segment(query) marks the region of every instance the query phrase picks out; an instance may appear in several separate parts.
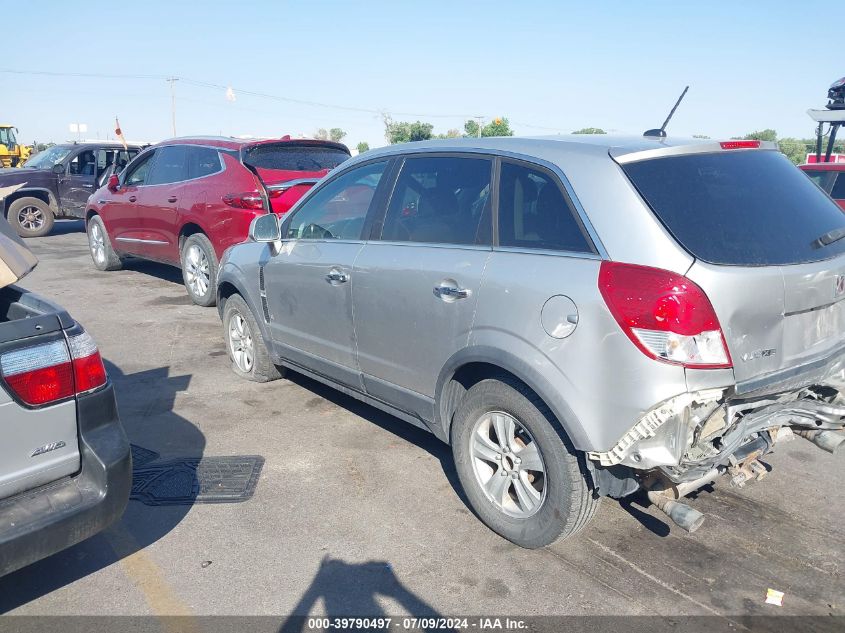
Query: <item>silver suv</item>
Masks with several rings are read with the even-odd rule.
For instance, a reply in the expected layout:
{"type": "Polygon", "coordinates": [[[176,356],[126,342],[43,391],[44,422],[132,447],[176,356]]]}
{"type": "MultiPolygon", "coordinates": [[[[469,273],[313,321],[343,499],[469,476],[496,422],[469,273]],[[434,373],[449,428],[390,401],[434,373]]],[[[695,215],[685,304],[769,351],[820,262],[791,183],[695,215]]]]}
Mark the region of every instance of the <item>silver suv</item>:
{"type": "Polygon", "coordinates": [[[108,527],[121,516],[129,498],[132,478],[130,446],[118,416],[114,391],[97,347],[91,336],[61,308],[13,283],[33,269],[38,261],[4,219],[0,218],[0,577],[73,545],[108,527]]]}
{"type": "Polygon", "coordinates": [[[640,489],[677,524],[692,532],[704,516],[678,499],[725,474],[737,486],[767,472],[760,460],[777,443],[800,435],[832,453],[843,442],[845,325],[845,214],[773,146],[755,141],[704,142],[599,136],[587,137],[465,139],[408,144],[365,153],[326,177],[281,220],[271,214],[254,220],[248,242],[228,249],[219,270],[219,308],[234,372],[245,378],[266,382],[289,367],[428,430],[451,445],[460,479],[475,512],[493,530],[523,547],[540,547],[582,528],[594,514],[601,496],[624,497],[640,489]]]}

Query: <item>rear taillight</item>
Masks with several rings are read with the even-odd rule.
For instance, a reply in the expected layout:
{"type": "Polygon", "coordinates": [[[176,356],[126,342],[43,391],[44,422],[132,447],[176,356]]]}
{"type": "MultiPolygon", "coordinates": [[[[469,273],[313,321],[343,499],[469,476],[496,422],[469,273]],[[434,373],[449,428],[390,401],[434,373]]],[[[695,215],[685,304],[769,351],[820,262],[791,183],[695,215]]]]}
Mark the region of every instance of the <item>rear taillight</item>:
{"type": "Polygon", "coordinates": [[[0,373],[8,386],[19,399],[28,405],[39,406],[58,401],[99,388],[106,383],[107,377],[101,357],[95,343],[86,332],[68,339],[70,354],[67,344],[61,340],[10,351],[0,355],[0,373]]]}
{"type": "Polygon", "coordinates": [[[694,368],[726,368],[732,365],[718,318],[707,296],[701,288],[684,276],[664,270],[636,265],[604,261],[599,272],[599,289],[610,311],[625,333],[638,348],[651,358],[694,368]]]}
{"type": "Polygon", "coordinates": [[[262,197],[257,190],[252,192],[236,193],[226,194],[222,199],[224,203],[232,207],[236,208],[252,210],[264,210],[264,205],[262,197]]]}
{"type": "Polygon", "coordinates": [[[94,340],[86,333],[68,338],[73,361],[75,388],[77,395],[102,387],[107,381],[107,376],[101,356],[94,340]]]}
{"type": "Polygon", "coordinates": [[[725,150],[738,149],[756,149],[760,147],[761,143],[759,140],[736,140],[732,141],[728,141],[720,142],[720,147],[725,150]]]}

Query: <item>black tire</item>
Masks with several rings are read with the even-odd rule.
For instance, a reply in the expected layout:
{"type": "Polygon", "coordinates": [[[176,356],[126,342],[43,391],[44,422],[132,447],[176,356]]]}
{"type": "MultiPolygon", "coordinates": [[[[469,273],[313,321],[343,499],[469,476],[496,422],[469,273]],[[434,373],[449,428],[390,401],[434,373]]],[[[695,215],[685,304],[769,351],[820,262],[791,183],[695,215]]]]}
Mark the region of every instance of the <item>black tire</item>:
{"type": "Polygon", "coordinates": [[[111,244],[110,238],[102,220],[97,214],[90,218],[86,224],[86,230],[88,238],[89,247],[94,265],[98,270],[105,271],[113,271],[122,269],[123,262],[121,258],[114,250],[111,244]]]}
{"type": "Polygon", "coordinates": [[[181,262],[183,279],[187,292],[194,303],[200,306],[207,307],[216,305],[217,291],[217,276],[219,264],[213,247],[208,237],[200,232],[187,237],[182,245],[181,254],[181,262]],[[200,259],[199,265],[192,260],[188,261],[194,248],[198,249],[205,261],[205,266],[200,259]],[[201,292],[204,286],[206,291],[201,292]]]}
{"type": "Polygon", "coordinates": [[[223,313],[223,331],[228,356],[231,362],[232,370],[239,376],[245,379],[256,382],[267,382],[281,378],[284,371],[272,363],[268,350],[260,329],[252,312],[244,300],[240,295],[234,294],[226,300],[223,313]],[[233,338],[232,330],[239,331],[238,324],[233,325],[233,319],[242,318],[242,326],[247,331],[252,343],[253,358],[251,366],[247,367],[242,366],[236,358],[237,339],[233,338]]]}
{"type": "MultiPolygon", "coordinates": [[[[467,392],[455,415],[451,431],[452,450],[460,481],[474,511],[481,520],[494,531],[517,545],[531,549],[547,546],[559,538],[572,536],[591,520],[601,500],[591,486],[584,455],[575,450],[559,428],[558,422],[543,401],[525,385],[506,376],[480,381],[467,392]],[[471,449],[475,423],[493,411],[507,414],[519,422],[537,445],[545,467],[542,483],[545,494],[539,506],[530,516],[519,517],[509,514],[488,496],[475,472],[471,449]]],[[[515,484],[506,483],[505,496],[517,500],[515,484]]],[[[500,465],[488,481],[502,472],[500,465]]]]}
{"type": "Polygon", "coordinates": [[[38,198],[30,197],[23,197],[12,202],[9,206],[7,216],[9,223],[21,237],[26,238],[41,237],[49,234],[53,227],[55,220],[54,215],[48,204],[38,198]],[[33,228],[33,222],[38,222],[37,227],[33,228]]]}

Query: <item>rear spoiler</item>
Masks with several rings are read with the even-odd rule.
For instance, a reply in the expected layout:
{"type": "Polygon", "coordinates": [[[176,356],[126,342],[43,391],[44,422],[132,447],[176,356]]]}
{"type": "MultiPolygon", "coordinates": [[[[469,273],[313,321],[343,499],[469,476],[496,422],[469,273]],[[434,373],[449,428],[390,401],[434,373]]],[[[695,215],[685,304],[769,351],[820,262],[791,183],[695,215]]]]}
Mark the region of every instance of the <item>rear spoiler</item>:
{"type": "Polygon", "coordinates": [[[725,151],[740,151],[777,150],[779,146],[775,142],[759,141],[744,141],[730,140],[728,141],[712,141],[696,143],[688,143],[677,145],[665,145],[652,149],[643,149],[632,151],[622,148],[614,147],[609,150],[610,155],[618,165],[651,159],[694,154],[717,153],[725,151]],[[750,143],[747,148],[744,143],[750,143]]]}

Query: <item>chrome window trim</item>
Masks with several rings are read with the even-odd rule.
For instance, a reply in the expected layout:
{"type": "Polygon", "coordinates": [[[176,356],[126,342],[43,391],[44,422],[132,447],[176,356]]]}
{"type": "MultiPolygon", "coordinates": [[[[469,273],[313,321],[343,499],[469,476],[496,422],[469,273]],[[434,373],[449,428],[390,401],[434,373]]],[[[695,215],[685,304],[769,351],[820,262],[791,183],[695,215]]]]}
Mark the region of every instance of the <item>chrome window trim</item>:
{"type": "Polygon", "coordinates": [[[573,251],[546,249],[540,249],[528,247],[509,247],[495,246],[492,251],[499,252],[504,252],[552,256],[558,256],[570,258],[586,259],[600,261],[604,259],[600,254],[582,251],[573,251]]]}

